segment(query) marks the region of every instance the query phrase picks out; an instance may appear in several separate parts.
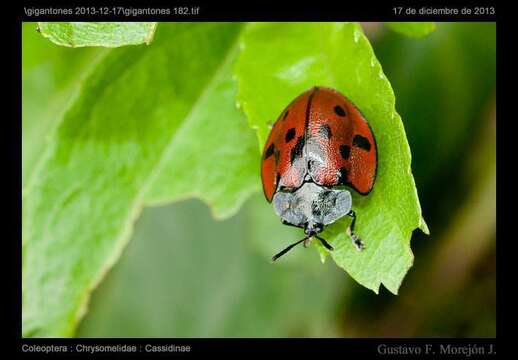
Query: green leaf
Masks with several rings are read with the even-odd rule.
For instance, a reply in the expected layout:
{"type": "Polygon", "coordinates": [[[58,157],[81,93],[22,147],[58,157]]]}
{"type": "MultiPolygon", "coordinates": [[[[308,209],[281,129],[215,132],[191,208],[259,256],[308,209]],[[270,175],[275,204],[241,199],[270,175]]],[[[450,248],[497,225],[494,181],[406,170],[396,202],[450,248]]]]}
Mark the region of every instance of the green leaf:
{"type": "Polygon", "coordinates": [[[409,37],[420,38],[425,36],[429,34],[435,30],[436,26],[434,22],[386,22],[385,24],[391,29],[396,32],[405,35],[409,37]]]}
{"type": "Polygon", "coordinates": [[[38,22],[38,28],[41,34],[57,45],[72,47],[98,46],[107,47],[118,47],[128,45],[148,44],[152,41],[155,31],[157,22],[38,22]]]}
{"type": "Polygon", "coordinates": [[[345,232],[350,220],[345,218],[329,227],[323,236],[331,242],[335,249],[331,254],[335,262],[361,284],[377,293],[380,284],[384,284],[391,292],[396,293],[406,273],[413,263],[410,241],[412,231],[417,228],[428,231],[423,219],[411,169],[411,156],[402,121],[395,109],[395,95],[374,54],[370,44],[357,23],[257,23],[249,26],[240,37],[241,53],[235,68],[238,79],[238,99],[252,128],[256,129],[261,147],[264,143],[269,132],[269,124],[273,122],[288,103],[302,92],[315,85],[333,87],[348,96],[359,108],[369,121],[377,141],[379,158],[377,180],[371,193],[366,198],[353,193],[353,206],[358,216],[355,231],[365,241],[367,248],[362,252],[358,252],[345,232]]]}
{"type": "Polygon", "coordinates": [[[37,166],[56,124],[62,116],[68,104],[77,94],[81,81],[102,56],[109,50],[100,48],[91,48],[73,49],[55,46],[43,38],[35,31],[36,27],[34,23],[23,23],[22,60],[22,135],[22,186],[25,187],[27,179],[37,166]]]}
{"type": "Polygon", "coordinates": [[[82,85],[80,91],[49,142],[41,164],[31,177],[23,198],[23,269],[22,324],[23,336],[71,336],[78,321],[85,312],[89,294],[119,257],[130,237],[134,223],[144,205],[197,196],[209,202],[218,217],[231,215],[249,194],[260,189],[257,173],[259,155],[253,132],[235,105],[236,86],[231,71],[237,52],[237,37],[241,28],[240,24],[194,24],[172,24],[161,27],[153,47],[128,47],[112,50],[95,68],[82,85]]]}

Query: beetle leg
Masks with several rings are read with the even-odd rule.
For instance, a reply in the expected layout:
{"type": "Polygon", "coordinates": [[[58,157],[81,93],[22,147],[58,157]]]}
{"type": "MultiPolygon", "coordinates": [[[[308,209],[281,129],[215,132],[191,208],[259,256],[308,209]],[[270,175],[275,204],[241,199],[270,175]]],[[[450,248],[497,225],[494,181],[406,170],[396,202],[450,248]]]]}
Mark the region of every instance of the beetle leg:
{"type": "Polygon", "coordinates": [[[319,241],[320,239],[320,241],[324,247],[330,251],[334,250],[334,248],[324,239],[316,235],[313,236],[318,239],[319,241]]]}
{"type": "Polygon", "coordinates": [[[356,219],[356,215],[354,211],[352,209],[347,215],[351,217],[352,217],[352,221],[346,231],[348,236],[350,236],[355,247],[360,251],[364,250],[365,246],[361,239],[353,232],[356,219]]]}

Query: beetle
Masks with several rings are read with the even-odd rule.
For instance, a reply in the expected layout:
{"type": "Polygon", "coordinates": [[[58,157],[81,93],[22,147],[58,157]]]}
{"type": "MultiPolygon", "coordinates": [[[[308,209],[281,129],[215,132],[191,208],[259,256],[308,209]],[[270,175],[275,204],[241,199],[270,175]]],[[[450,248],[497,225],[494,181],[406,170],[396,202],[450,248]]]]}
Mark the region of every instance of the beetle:
{"type": "Polygon", "coordinates": [[[326,240],[319,236],[326,226],[345,216],[351,216],[352,220],[347,232],[358,249],[363,250],[365,246],[360,238],[354,232],[356,214],[352,209],[352,200],[351,189],[364,196],[370,193],[374,185],[377,172],[378,154],[374,134],[369,124],[358,108],[347,98],[337,90],[327,87],[315,86],[296,97],[282,112],[273,125],[263,150],[261,166],[261,175],[264,194],[268,202],[272,202],[275,213],[280,217],[283,224],[303,228],[305,237],[287,247],[272,258],[273,262],[297,245],[303,242],[306,248],[315,237],[329,250],[334,249],[326,240]]]}

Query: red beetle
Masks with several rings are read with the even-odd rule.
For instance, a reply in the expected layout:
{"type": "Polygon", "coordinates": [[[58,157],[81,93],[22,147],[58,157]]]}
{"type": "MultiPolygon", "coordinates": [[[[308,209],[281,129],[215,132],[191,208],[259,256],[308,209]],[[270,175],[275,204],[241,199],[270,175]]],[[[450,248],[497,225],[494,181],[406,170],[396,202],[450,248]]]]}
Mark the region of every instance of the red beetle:
{"type": "Polygon", "coordinates": [[[353,219],[347,231],[359,251],[364,248],[362,241],[353,233],[356,216],[352,208],[352,198],[347,186],[362,195],[367,195],[372,189],[375,181],[377,169],[377,147],[373,132],[365,118],[351,101],[334,89],[322,87],[314,87],[300,95],[286,107],[273,126],[263,151],[261,170],[263,188],[266,199],[274,204],[274,209],[284,224],[303,228],[306,236],[272,257],[274,261],[302,241],[306,247],[314,236],[329,250],[333,250],[332,246],[318,235],[326,226],[347,215],[353,219]]]}

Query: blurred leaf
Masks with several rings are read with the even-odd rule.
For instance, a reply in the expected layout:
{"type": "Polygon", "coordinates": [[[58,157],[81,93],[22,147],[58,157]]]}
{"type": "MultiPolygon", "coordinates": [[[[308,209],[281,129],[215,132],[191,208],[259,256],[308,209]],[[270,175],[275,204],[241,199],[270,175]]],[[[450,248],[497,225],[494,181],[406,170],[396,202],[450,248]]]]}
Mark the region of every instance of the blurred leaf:
{"type": "Polygon", "coordinates": [[[496,23],[466,23],[441,23],[435,32],[421,41],[416,41],[388,32],[375,44],[376,53],[398,96],[398,111],[402,114],[412,153],[413,162],[412,167],[425,213],[434,222],[429,225],[439,230],[445,228],[445,223],[457,207],[461,205],[471,185],[469,181],[465,182],[459,175],[459,166],[472,157],[471,145],[478,146],[476,136],[492,104],[496,75],[496,23]]]}
{"type": "Polygon", "coordinates": [[[265,206],[262,194],[255,194],[236,216],[223,221],[215,221],[200,201],[191,200],[164,207],[146,209],[136,225],[135,235],[120,261],[93,294],[91,309],[78,329],[79,337],[223,337],[337,336],[335,311],[340,303],[345,281],[336,267],[313,262],[313,268],[300,268],[299,263],[315,258],[315,253],[301,248],[291,254],[287,262],[272,264],[250,243],[264,239],[263,234],[274,240],[278,246],[285,240],[284,234],[269,230],[269,225],[283,227],[269,207],[265,206]],[[289,262],[296,258],[296,263],[289,262]]]}
{"type": "Polygon", "coordinates": [[[72,49],[53,45],[38,34],[34,23],[23,23],[22,28],[23,33],[22,50],[22,144],[23,148],[22,157],[22,185],[25,186],[26,180],[34,170],[56,125],[70,102],[77,93],[82,80],[87,73],[108,50],[97,48],[72,49]]]}
{"type": "Polygon", "coordinates": [[[109,47],[116,47],[128,45],[148,44],[152,41],[155,31],[157,22],[39,22],[38,27],[41,34],[57,45],[72,47],[98,46],[109,47]]]}
{"type": "Polygon", "coordinates": [[[315,85],[333,87],[348,96],[361,110],[369,121],[377,140],[379,160],[377,179],[373,190],[367,198],[353,194],[353,205],[358,215],[356,231],[368,246],[362,253],[356,250],[345,233],[349,220],[344,219],[329,227],[323,236],[331,242],[335,248],[331,254],[336,263],[345,270],[359,283],[376,292],[382,282],[391,292],[396,293],[413,260],[409,242],[413,230],[419,227],[426,232],[427,228],[421,216],[420,206],[410,167],[410,151],[401,119],[395,110],[395,97],[389,82],[384,75],[368,41],[357,23],[257,23],[249,26],[242,35],[240,45],[242,50],[236,65],[239,86],[238,99],[252,127],[257,130],[259,144],[263,145],[269,132],[269,125],[290,101],[302,92],[315,85]]]}
{"type": "Polygon", "coordinates": [[[133,225],[144,204],[197,196],[209,202],[217,216],[230,216],[249,194],[259,188],[257,172],[259,155],[253,132],[249,129],[243,116],[235,107],[236,86],[231,77],[231,65],[237,53],[237,38],[241,24],[194,24],[171,24],[161,28],[152,47],[128,47],[112,50],[97,66],[85,82],[50,142],[41,165],[31,177],[23,199],[23,336],[71,336],[77,322],[85,312],[89,294],[115,262],[131,236],[133,225]]]}
{"type": "Polygon", "coordinates": [[[436,26],[434,22],[384,22],[389,28],[398,33],[405,35],[409,37],[419,38],[427,35],[435,30],[436,26]]]}

